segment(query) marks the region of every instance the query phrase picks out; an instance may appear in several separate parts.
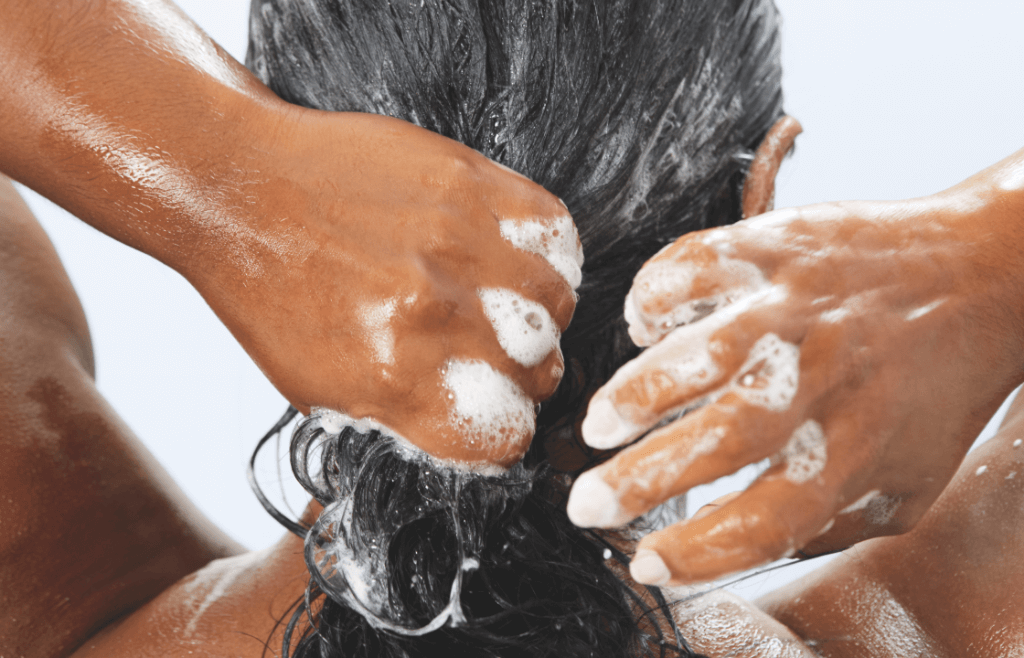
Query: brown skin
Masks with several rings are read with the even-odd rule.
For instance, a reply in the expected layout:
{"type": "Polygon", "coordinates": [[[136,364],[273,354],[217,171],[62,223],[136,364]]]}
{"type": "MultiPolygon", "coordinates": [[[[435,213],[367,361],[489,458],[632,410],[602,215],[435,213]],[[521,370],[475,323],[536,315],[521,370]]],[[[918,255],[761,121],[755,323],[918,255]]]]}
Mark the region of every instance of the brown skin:
{"type": "MultiPolygon", "coordinates": [[[[744,492],[708,515],[647,536],[638,545],[650,559],[647,570],[632,574],[645,582],[697,583],[770,561],[798,548],[810,555],[846,547],[867,538],[904,532],[915,526],[949,482],[975,437],[1006,395],[1024,379],[1021,345],[1024,334],[1019,277],[1024,221],[1024,154],[1023,150],[949,190],[930,197],[898,202],[824,204],[776,212],[723,229],[686,235],[647,264],[634,281],[634,301],[639,312],[630,332],[655,344],[615,376],[590,402],[608,401],[630,428],[644,428],[736,379],[753,343],[770,332],[799,347],[799,388],[785,410],[759,407],[733,392],[657,430],[594,471],[615,492],[624,518],[630,518],[673,496],[770,456],[776,462],[744,492]],[[721,293],[736,274],[725,265],[727,258],[756,266],[766,279],[761,289],[698,322],[673,330],[649,320],[680,304],[721,293]],[[827,440],[827,460],[822,471],[801,484],[787,478],[782,448],[808,419],[819,423],[827,440]],[[666,375],[693,351],[694,345],[708,345],[715,375],[683,387],[666,375]],[[699,267],[692,282],[681,276],[678,289],[662,284],[658,295],[647,294],[648,268],[658,263],[699,267]],[[860,510],[839,513],[872,491],[880,495],[860,510]],[[710,431],[719,438],[713,449],[699,447],[710,431]],[[660,559],[668,569],[650,569],[660,559]]],[[[607,426],[584,421],[583,434],[607,426]]],[[[643,430],[619,433],[625,442],[643,430]]]]}
{"type": "Polygon", "coordinates": [[[109,235],[160,260],[187,277],[282,394],[304,413],[316,405],[374,419],[441,458],[509,465],[519,459],[532,437],[520,434],[500,446],[470,446],[451,419],[451,404],[442,388],[441,369],[449,359],[479,359],[512,377],[535,402],[550,396],[562,374],[561,356],[556,350],[532,369],[516,363],[504,353],[476,295],[477,287],[506,287],[544,305],[563,330],[573,314],[575,299],[570,286],[541,257],[512,247],[499,233],[498,220],[552,221],[567,214],[563,205],[545,190],[460,144],[404,122],[379,116],[311,111],[282,102],[168,2],[58,0],[46,3],[4,0],[0,32],[0,169],[109,235]],[[387,328],[395,337],[391,355],[375,350],[373,338],[387,328]]]}
{"type": "MultiPolygon", "coordinates": [[[[9,184],[0,182],[0,299],[4,299],[4,322],[0,324],[0,428],[0,500],[0,527],[18,530],[0,533],[0,655],[51,658],[70,656],[142,658],[260,656],[267,641],[273,657],[282,639],[278,622],[301,595],[308,581],[299,539],[289,535],[267,551],[246,554],[205,520],[179,491],[95,389],[89,335],[78,301],[49,242],[9,184]]],[[[674,609],[683,632],[695,649],[713,658],[811,657],[885,658],[895,656],[1010,656],[1024,648],[1024,602],[1019,595],[1024,576],[1018,556],[1024,543],[1024,447],[1012,447],[1024,434],[1024,398],[1014,404],[997,436],[969,456],[951,485],[912,533],[872,541],[760,603],[770,612],[726,594],[706,596],[674,609]]],[[[307,520],[320,511],[311,505],[307,520]]]]}
{"type": "MultiPolygon", "coordinates": [[[[538,257],[516,251],[499,237],[496,219],[557,218],[565,210],[541,189],[456,144],[392,119],[302,111],[281,103],[168,4],[120,1],[35,3],[8,0],[0,33],[1,168],[100,229],[174,267],[195,285],[281,391],[301,410],[324,405],[379,419],[441,457],[507,464],[523,452],[529,436],[495,454],[472,450],[448,424],[437,372],[449,358],[482,358],[515,378],[535,401],[553,391],[561,370],[557,353],[532,370],[512,364],[498,346],[474,295],[477,286],[508,287],[544,304],[562,328],[569,322],[573,303],[568,285],[538,257]],[[396,368],[378,358],[369,344],[381,326],[363,320],[368,309],[395,302],[396,368]]],[[[806,411],[827,426],[832,460],[850,464],[799,491],[772,483],[773,470],[751,491],[697,521],[698,531],[743,548],[717,561],[690,556],[685,577],[700,578],[775,554],[780,545],[805,540],[829,514],[873,486],[901,499],[895,529],[914,523],[941,488],[923,472],[952,473],[966,440],[1017,377],[1020,318],[1015,313],[1020,183],[1020,156],[948,193],[914,203],[812,207],[774,227],[750,224],[725,231],[722,239],[793,291],[790,307],[752,310],[723,331],[722,366],[738,365],[745,347],[769,329],[803,345],[805,365],[795,412],[752,418],[768,439],[751,448],[734,432],[742,457],[715,454],[704,470],[731,468],[780,443],[806,411]],[[826,331],[819,326],[822,312],[868,290],[871,304],[826,331]],[[871,332],[885,323],[871,317],[920,309],[941,297],[943,304],[899,332],[871,332]],[[897,379],[910,371],[934,380],[908,389],[897,379]],[[957,398],[943,422],[921,417],[957,398]],[[843,419],[821,416],[845,408],[843,419]],[[897,279],[900,291],[880,285],[897,279]]],[[[247,556],[194,509],[96,391],[90,342],[80,307],[51,247],[9,185],[0,191],[2,334],[0,406],[3,496],[0,547],[0,655],[65,656],[76,650],[94,655],[256,655],[306,583],[297,538],[287,538],[267,553],[247,556]],[[219,599],[208,580],[233,572],[219,599]]],[[[799,597],[771,603],[804,637],[829,642],[867,627],[872,613],[832,606],[838,582],[850,601],[896,600],[914,614],[932,653],[977,651],[977,655],[1020,648],[1018,572],[1003,560],[992,571],[963,569],[984,548],[1019,545],[1020,506],[1005,504],[1005,490],[955,486],[951,515],[904,538],[875,541],[862,568],[811,582],[799,597]],[[921,556],[965,593],[965,604],[918,585],[908,556],[921,556]],[[983,622],[1006,614],[998,633],[983,622]]],[[[706,606],[684,622],[708,655],[756,655],[777,639],[805,653],[790,632],[750,608],[728,602],[706,606]]],[[[893,529],[893,523],[874,529],[861,520],[836,526],[815,545],[821,549],[893,529]]],[[[878,633],[832,655],[892,654],[878,633]]],[[[689,258],[690,238],[660,258],[689,258]]],[[[742,418],[744,409],[724,397],[716,406],[742,418]]],[[[665,534],[649,537],[641,547],[657,549],[665,534]]]]}

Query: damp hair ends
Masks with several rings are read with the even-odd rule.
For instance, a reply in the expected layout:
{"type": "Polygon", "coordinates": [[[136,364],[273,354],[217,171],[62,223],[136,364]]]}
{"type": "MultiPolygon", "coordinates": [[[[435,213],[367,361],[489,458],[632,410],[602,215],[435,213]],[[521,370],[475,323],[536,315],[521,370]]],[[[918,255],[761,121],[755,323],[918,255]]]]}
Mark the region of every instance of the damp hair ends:
{"type": "Polygon", "coordinates": [[[294,613],[289,626],[299,641],[293,657],[397,658],[432,655],[481,658],[692,655],[672,637],[659,637],[657,629],[643,631],[636,621],[639,616],[657,615],[604,562],[605,545],[592,534],[571,524],[564,510],[565,485],[551,475],[535,453],[502,475],[488,476],[439,467],[429,459],[410,459],[409,450],[375,431],[361,433],[348,426],[335,435],[325,431],[315,415],[298,422],[289,448],[292,466],[303,487],[326,508],[306,536],[306,558],[311,577],[306,604],[294,613]],[[306,623],[307,607],[316,610],[315,628],[306,623]]]}

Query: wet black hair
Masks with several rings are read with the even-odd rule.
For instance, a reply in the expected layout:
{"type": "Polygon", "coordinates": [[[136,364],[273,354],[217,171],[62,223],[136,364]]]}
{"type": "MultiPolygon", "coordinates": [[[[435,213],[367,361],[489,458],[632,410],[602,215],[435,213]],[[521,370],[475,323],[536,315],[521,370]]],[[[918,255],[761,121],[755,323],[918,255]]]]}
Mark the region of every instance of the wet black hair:
{"type": "Polygon", "coordinates": [[[401,118],[459,141],[538,182],[565,202],[577,225],[586,257],[576,315],[561,340],[567,368],[562,384],[538,416],[536,438],[522,465],[507,478],[465,477],[410,459],[381,437],[349,430],[327,436],[317,423],[300,423],[292,439],[292,462],[298,478],[328,509],[313,529],[291,528],[307,537],[311,581],[308,600],[290,623],[297,629],[303,614],[312,618],[294,655],[306,656],[639,656],[671,645],[688,656],[681,638],[656,639],[662,627],[642,619],[651,609],[603,562],[604,538],[571,525],[563,512],[567,479],[546,466],[550,451],[572,443],[588,455],[572,428],[588,396],[637,351],[626,335],[621,303],[641,263],[683,233],[738,221],[743,181],[755,148],[782,112],[778,13],[771,0],[252,0],[247,66],[284,100],[324,110],[370,112],[401,118]],[[388,565],[377,574],[388,597],[376,609],[397,627],[412,628],[433,618],[450,604],[452,582],[461,577],[463,620],[451,618],[435,632],[411,637],[371,622],[335,585],[324,557],[331,541],[376,542],[388,565]],[[463,570],[466,557],[479,564],[463,570]]]}

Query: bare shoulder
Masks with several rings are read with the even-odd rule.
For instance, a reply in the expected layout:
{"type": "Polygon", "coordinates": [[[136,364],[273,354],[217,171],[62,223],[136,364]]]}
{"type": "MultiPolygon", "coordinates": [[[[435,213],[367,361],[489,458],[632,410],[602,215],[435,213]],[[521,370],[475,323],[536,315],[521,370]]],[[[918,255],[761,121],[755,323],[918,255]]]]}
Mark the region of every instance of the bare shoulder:
{"type": "Polygon", "coordinates": [[[304,593],[308,577],[302,557],[302,541],[286,536],[280,543],[268,549],[215,560],[164,590],[160,595],[90,639],[74,654],[74,658],[174,658],[200,655],[211,658],[274,656],[279,655],[285,625],[304,593]]]}
{"type": "Polygon", "coordinates": [[[0,179],[0,455],[0,656],[63,657],[105,625],[144,603],[186,574],[215,558],[236,552],[240,548],[210,524],[186,498],[99,393],[93,379],[93,358],[88,329],[78,298],[50,242],[9,181],[0,179]]]}

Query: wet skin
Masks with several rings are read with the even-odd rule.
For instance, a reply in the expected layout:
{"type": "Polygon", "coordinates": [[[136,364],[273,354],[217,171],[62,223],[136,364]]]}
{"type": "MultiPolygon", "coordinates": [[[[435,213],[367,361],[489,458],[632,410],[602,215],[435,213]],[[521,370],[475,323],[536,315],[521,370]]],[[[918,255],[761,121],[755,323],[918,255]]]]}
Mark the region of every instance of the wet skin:
{"type": "Polygon", "coordinates": [[[631,574],[641,582],[678,584],[708,580],[795,553],[814,555],[913,528],[949,482],[975,437],[1006,395],[1024,379],[1021,346],[1024,330],[1019,272],[1024,224],[1024,154],[1023,150],[953,188],[930,197],[897,202],[834,203],[777,211],[726,228],[686,235],[649,261],[636,277],[626,308],[632,338],[649,349],[619,371],[592,399],[582,427],[584,441],[601,448],[624,445],[686,408],[692,413],[659,427],[577,481],[569,504],[570,516],[584,526],[617,526],[673,496],[769,457],[771,465],[748,489],[705,516],[644,537],[631,574]]]}
{"type": "MultiPolygon", "coordinates": [[[[558,354],[526,369],[503,353],[479,304],[477,287],[506,287],[541,302],[562,329],[571,317],[573,298],[567,282],[537,256],[511,247],[496,228],[499,220],[555,222],[566,211],[544,191],[456,144],[392,119],[304,111],[281,103],[171,7],[158,3],[32,3],[7,1],[2,29],[0,167],[109,234],[175,267],[193,283],[279,389],[302,410],[321,405],[379,419],[442,458],[508,464],[526,448],[526,434],[493,450],[473,449],[450,424],[438,372],[450,358],[481,359],[512,376],[535,401],[551,392],[561,372],[558,354]],[[391,320],[396,368],[375,348],[379,307],[398,308],[391,320]]],[[[800,387],[786,412],[754,410],[735,392],[664,432],[673,442],[714,408],[757,427],[757,445],[724,423],[727,449],[705,454],[705,475],[778,451],[810,419],[828,436],[828,467],[802,487],[780,482],[781,463],[751,491],[687,527],[643,540],[686,579],[696,580],[773,556],[819,532],[838,511],[875,490],[900,506],[883,524],[869,524],[874,498],[836,522],[808,551],[911,526],[941,489],[924,471],[952,474],[967,443],[1021,370],[1004,355],[1018,353],[1021,321],[1014,313],[1020,158],[942,195],[915,202],[814,207],[686,240],[659,257],[665,263],[698,262],[706,272],[692,286],[638,301],[636,336],[671,351],[657,317],[745,278],[742,270],[716,269],[725,247],[788,291],[785,302],[763,295],[733,317],[718,310],[712,357],[722,383],[746,360],[746,349],[768,334],[801,349],[800,387]],[[923,372],[929,385],[908,388],[900,377],[923,372]],[[877,331],[894,314],[907,321],[900,331],[877,331]],[[851,416],[828,419],[818,411],[845,408],[851,416]],[[716,542],[727,549],[715,556],[700,555],[716,542]],[[939,407],[947,422],[929,417],[939,407]]],[[[0,538],[0,590],[6,614],[0,628],[3,655],[66,656],[76,647],[96,655],[186,655],[200,645],[208,655],[254,654],[306,582],[296,539],[251,557],[201,517],[96,392],[87,328],[73,291],[43,235],[7,185],[3,187],[3,390],[3,527],[16,529],[0,538]],[[206,567],[220,587],[196,582],[189,575],[213,559],[236,555],[206,567]]],[[[824,641],[870,626],[871,611],[827,608],[839,590],[852,601],[894,601],[912,613],[934,653],[1020,648],[1017,601],[1002,593],[993,609],[977,583],[1019,587],[1019,571],[963,570],[985,546],[1019,547],[1020,505],[1000,505],[1012,464],[1001,481],[951,490],[987,503],[985,520],[945,518],[940,500],[936,528],[950,523],[960,533],[936,549],[934,533],[875,541],[867,568],[821,576],[792,600],[774,600],[772,607],[806,638],[824,641]],[[908,555],[928,555],[928,565],[970,594],[964,605],[921,588],[927,599],[917,600],[908,555]],[[996,633],[983,622],[1009,615],[996,633]],[[817,612],[802,609],[819,591],[817,612]]],[[[696,616],[709,656],[736,642],[759,655],[771,638],[794,636],[754,610],[723,602],[696,616]],[[718,613],[724,625],[745,615],[752,621],[716,631],[710,623],[718,613]]],[[[693,394],[654,387],[651,405],[637,404],[625,387],[628,421],[640,425],[693,394]]],[[[892,655],[879,637],[836,655],[892,655]]],[[[631,514],[664,493],[664,485],[638,503],[622,503],[631,514]]],[[[686,471],[666,487],[688,488],[686,471]]],[[[633,451],[612,462],[628,469],[633,451]]]]}
{"type": "MultiPolygon", "coordinates": [[[[51,245],[11,186],[0,181],[0,299],[4,300],[0,337],[0,501],[0,586],[0,655],[36,657],[90,656],[117,657],[260,656],[267,641],[273,654],[282,639],[276,624],[302,594],[308,580],[299,539],[289,535],[266,551],[247,553],[208,522],[180,491],[96,390],[89,333],[78,300],[51,245]]],[[[951,485],[913,531],[902,536],[875,539],[756,605],[725,595],[708,596],[675,607],[674,613],[695,649],[715,658],[802,656],[877,658],[912,655],[991,657],[1024,651],[1024,572],[1018,558],[1024,539],[1024,399],[1014,403],[997,436],[970,455],[951,485]]],[[[320,511],[313,505],[305,514],[310,521],[320,511]]]]}
{"type": "Polygon", "coordinates": [[[0,170],[51,199],[105,233],[162,261],[188,278],[280,392],[302,412],[320,406],[376,420],[439,458],[507,466],[518,460],[532,437],[523,427],[508,428],[504,441],[477,445],[464,440],[442,382],[442,368],[452,359],[485,362],[511,379],[533,403],[548,397],[562,376],[562,360],[557,347],[529,368],[509,357],[499,343],[478,296],[478,288],[505,288],[541,304],[559,328],[566,328],[576,304],[570,284],[539,255],[513,246],[499,231],[499,221],[554,225],[568,216],[565,207],[545,190],[460,144],[401,121],[373,115],[318,112],[283,103],[168,2],[4,1],[0,30],[0,170]]]}

